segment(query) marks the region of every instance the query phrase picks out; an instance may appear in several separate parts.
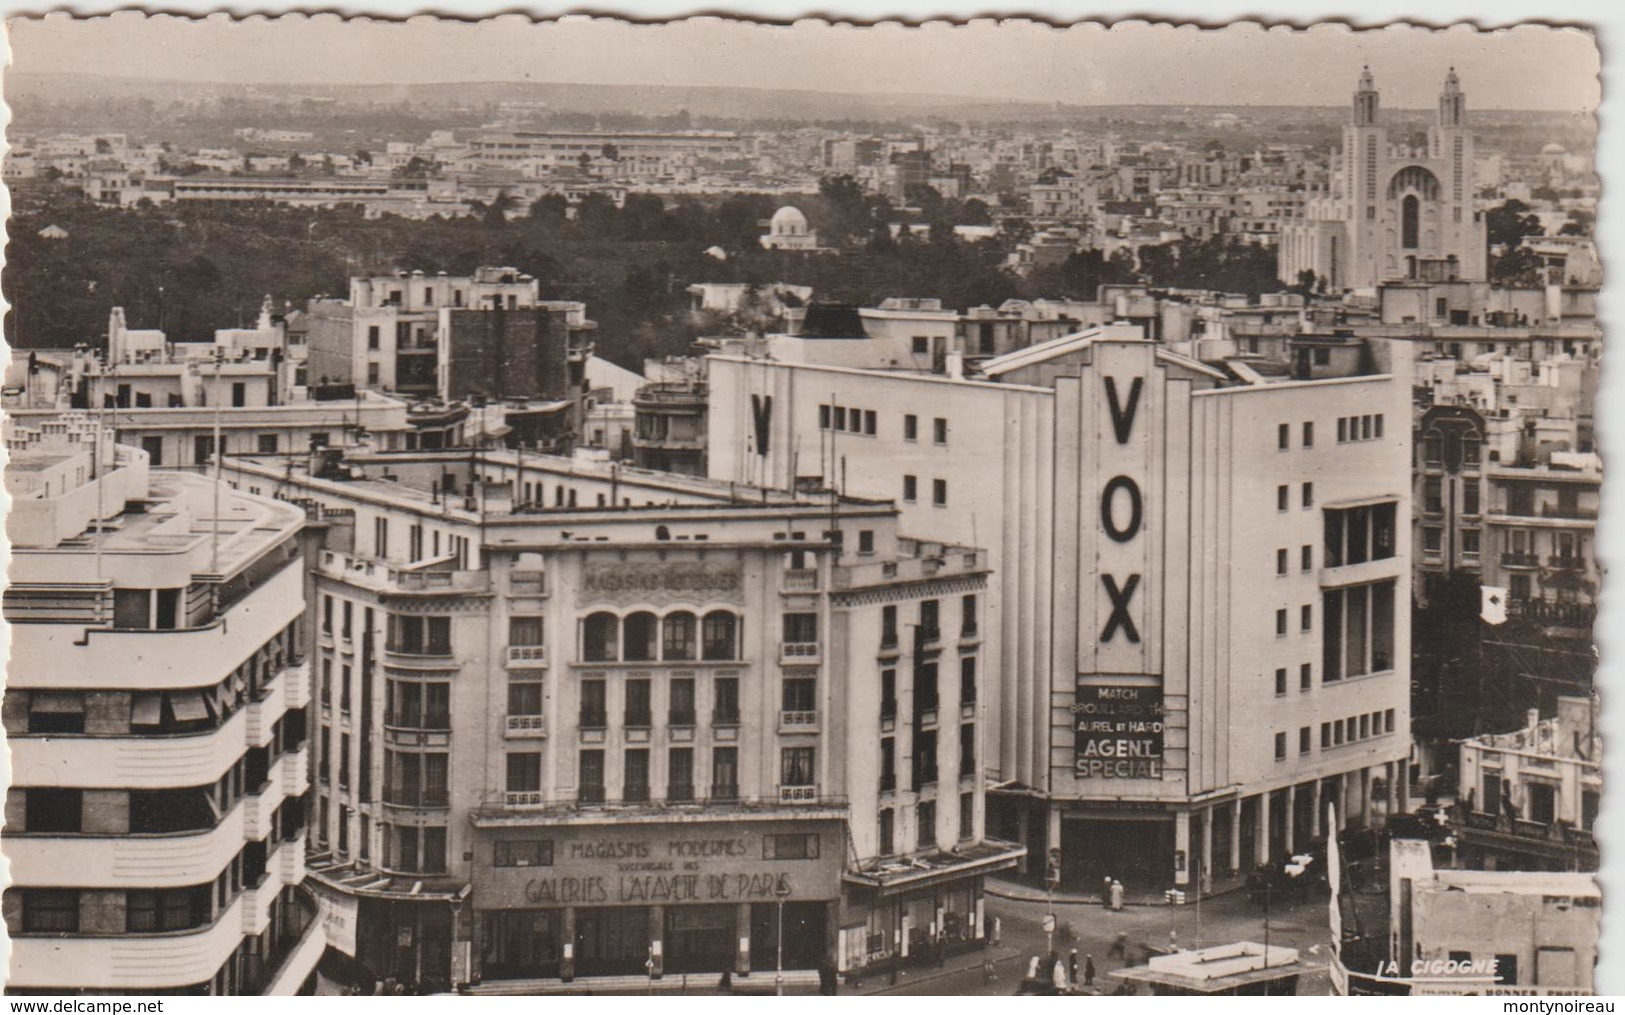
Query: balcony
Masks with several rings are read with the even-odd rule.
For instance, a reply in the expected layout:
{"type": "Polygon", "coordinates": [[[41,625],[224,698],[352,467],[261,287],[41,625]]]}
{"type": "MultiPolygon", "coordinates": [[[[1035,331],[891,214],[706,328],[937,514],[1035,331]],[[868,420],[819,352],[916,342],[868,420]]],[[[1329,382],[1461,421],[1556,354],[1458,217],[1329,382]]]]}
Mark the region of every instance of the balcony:
{"type": "Polygon", "coordinates": [[[623,802],[634,803],[647,803],[650,799],[650,787],[646,784],[624,785],[621,798],[623,802]]]}
{"type": "MultiPolygon", "coordinates": [[[[503,808],[511,810],[542,809],[548,805],[544,794],[540,791],[504,791],[503,796],[503,808]]],[[[601,786],[597,791],[601,800],[603,795],[601,786]]],[[[583,790],[583,800],[587,791],[583,790]]]]}
{"type": "Polygon", "coordinates": [[[819,655],[819,644],[815,642],[786,642],[781,644],[781,661],[800,663],[817,662],[819,655]]]}
{"type": "Polygon", "coordinates": [[[145,991],[167,992],[210,980],[243,941],[243,903],[240,897],[206,927],[186,932],[64,937],[53,935],[13,935],[7,989],[62,987],[63,970],[72,970],[74,988],[123,994],[145,991]]]}
{"type": "Polygon", "coordinates": [[[648,711],[627,711],[624,716],[624,726],[628,728],[648,729],[652,727],[652,713],[648,711]]]}
{"type": "Polygon", "coordinates": [[[740,722],[740,713],[737,708],[729,709],[719,708],[713,711],[712,726],[729,727],[739,726],[740,722]]]}
{"type": "Polygon", "coordinates": [[[799,786],[780,786],[779,791],[779,803],[815,803],[819,801],[818,789],[816,785],[801,785],[799,786]]]}
{"type": "Polygon", "coordinates": [[[794,729],[799,727],[809,731],[818,725],[818,712],[814,710],[781,710],[780,721],[781,727],[794,729]]]}
{"type": "Polygon", "coordinates": [[[58,872],[73,871],[73,885],[85,888],[157,888],[184,887],[198,883],[199,872],[220,871],[243,849],[248,808],[254,798],[239,801],[215,827],[172,833],[121,833],[106,836],[83,834],[62,835],[8,833],[5,848],[14,875],[36,883],[58,872]]]}
{"type": "Polygon", "coordinates": [[[531,667],[545,664],[546,658],[545,647],[540,645],[509,645],[506,650],[506,662],[509,667],[531,667]]]}
{"type": "Polygon", "coordinates": [[[887,772],[882,774],[879,780],[879,791],[883,793],[894,792],[896,789],[897,780],[894,772],[887,772]]]}
{"type": "Polygon", "coordinates": [[[578,802],[584,804],[603,804],[606,799],[606,791],[603,785],[584,785],[579,788],[577,795],[578,802]]]}
{"type": "Polygon", "coordinates": [[[1586,565],[1584,558],[1572,555],[1554,555],[1547,558],[1547,565],[1553,569],[1568,570],[1584,570],[1586,565]]]}
{"type": "Polygon", "coordinates": [[[688,783],[670,784],[667,789],[666,800],[671,803],[690,803],[695,801],[693,784],[688,783]]]}
{"type": "Polygon", "coordinates": [[[714,784],[710,787],[709,800],[713,802],[738,802],[740,797],[738,784],[718,785],[714,784]]]}
{"type": "Polygon", "coordinates": [[[1541,517],[1551,519],[1566,519],[1595,521],[1598,517],[1598,510],[1594,508],[1548,504],[1542,504],[1540,513],[1541,517]]]}
{"type": "Polygon", "coordinates": [[[693,708],[687,709],[671,709],[668,713],[668,725],[672,727],[686,728],[696,726],[696,714],[693,708]]]}
{"type": "Polygon", "coordinates": [[[607,728],[607,713],[600,710],[590,710],[584,709],[580,712],[578,724],[581,729],[595,729],[599,730],[607,728]]]}
{"type": "Polygon", "coordinates": [[[790,568],[783,571],[783,588],[787,591],[815,591],[819,588],[817,568],[790,568]]]}
{"type": "Polygon", "coordinates": [[[1546,626],[1582,629],[1588,631],[1595,626],[1596,608],[1594,604],[1575,602],[1568,603],[1542,600],[1510,599],[1508,603],[1508,612],[1510,616],[1529,622],[1546,626]]]}
{"type": "Polygon", "coordinates": [[[536,596],[545,595],[545,572],[539,571],[516,571],[509,572],[509,594],[519,596],[536,596]]]}
{"type": "Polygon", "coordinates": [[[508,737],[545,737],[547,733],[545,717],[541,715],[508,715],[505,719],[504,734],[508,737]]]}
{"type": "Polygon", "coordinates": [[[1513,552],[1507,551],[1500,554],[1501,564],[1508,567],[1530,568],[1539,567],[1539,556],[1533,553],[1513,552]]]}

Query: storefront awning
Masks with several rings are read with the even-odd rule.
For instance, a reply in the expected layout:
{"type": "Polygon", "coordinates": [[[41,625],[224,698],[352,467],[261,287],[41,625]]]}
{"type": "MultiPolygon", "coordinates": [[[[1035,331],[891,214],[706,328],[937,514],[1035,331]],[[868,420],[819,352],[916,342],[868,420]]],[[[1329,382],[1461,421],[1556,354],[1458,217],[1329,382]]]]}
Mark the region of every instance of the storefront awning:
{"type": "Polygon", "coordinates": [[[1015,867],[1026,854],[1026,846],[995,840],[986,840],[981,844],[950,852],[942,852],[926,857],[877,863],[863,870],[846,872],[843,876],[844,883],[871,889],[883,896],[919,889],[964,878],[1015,867]]]}
{"type": "Polygon", "coordinates": [[[407,902],[430,901],[459,902],[470,893],[470,886],[463,880],[449,877],[427,875],[420,877],[393,875],[379,872],[371,866],[354,862],[336,862],[331,853],[311,855],[307,860],[306,869],[314,888],[350,895],[407,902]]]}

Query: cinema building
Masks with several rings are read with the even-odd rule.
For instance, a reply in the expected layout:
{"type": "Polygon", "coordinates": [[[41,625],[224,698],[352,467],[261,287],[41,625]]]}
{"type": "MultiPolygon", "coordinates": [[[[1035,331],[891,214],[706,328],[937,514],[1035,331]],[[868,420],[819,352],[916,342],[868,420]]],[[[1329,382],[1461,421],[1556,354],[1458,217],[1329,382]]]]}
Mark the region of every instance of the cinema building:
{"type": "Polygon", "coordinates": [[[954,348],[941,375],[909,369],[861,331],[843,336],[770,336],[763,356],[732,349],[709,359],[711,476],[781,488],[833,481],[851,496],[898,498],[903,529],[988,547],[991,570],[985,665],[990,672],[989,829],[1027,846],[1028,874],[1058,854],[1065,884],[1092,889],[1108,874],[1135,892],[1200,883],[1322,836],[1326,801],[1359,824],[1385,795],[1390,809],[1408,754],[1410,349],[1403,345],[1328,335],[1292,336],[1279,359],[1246,354],[1206,363],[1173,353],[1126,325],[1106,325],[998,356],[969,371],[954,348]]]}
{"type": "Polygon", "coordinates": [[[982,551],[902,538],[891,503],[773,492],[574,459],[490,451],[361,455],[288,472],[285,461],[228,460],[231,482],[302,502],[312,518],[311,598],[317,753],[313,869],[333,947],[372,975],[498,991],[624,975],[730,972],[738,985],[772,983],[782,905],[784,968],[804,971],[922,960],[929,941],[974,948],[983,939],[982,876],[1018,863],[1021,847],[983,837],[983,635],[988,567],[982,551]]]}
{"type": "Polygon", "coordinates": [[[120,445],[81,415],[30,428],[8,426],[11,570],[3,608],[13,649],[3,710],[11,764],[2,846],[10,869],[3,910],[10,941],[7,994],[236,995],[306,993],[325,942],[314,900],[304,887],[308,688],[298,536],[305,516],[294,506],[227,490],[198,475],[150,471],[144,451],[120,445]]]}

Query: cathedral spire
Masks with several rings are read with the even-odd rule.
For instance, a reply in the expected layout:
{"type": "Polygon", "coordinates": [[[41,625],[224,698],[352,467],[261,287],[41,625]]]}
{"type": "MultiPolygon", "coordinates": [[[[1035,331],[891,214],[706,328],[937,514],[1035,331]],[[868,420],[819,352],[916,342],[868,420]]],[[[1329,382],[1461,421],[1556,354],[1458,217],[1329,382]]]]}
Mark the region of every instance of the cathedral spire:
{"type": "Polygon", "coordinates": [[[1439,99],[1438,125],[1442,127],[1464,127],[1466,120],[1466,98],[1460,87],[1460,81],[1453,65],[1447,75],[1439,99]]]}
{"type": "Polygon", "coordinates": [[[1354,125],[1358,127],[1376,126],[1378,117],[1379,98],[1369,66],[1363,68],[1353,100],[1354,125]]]}

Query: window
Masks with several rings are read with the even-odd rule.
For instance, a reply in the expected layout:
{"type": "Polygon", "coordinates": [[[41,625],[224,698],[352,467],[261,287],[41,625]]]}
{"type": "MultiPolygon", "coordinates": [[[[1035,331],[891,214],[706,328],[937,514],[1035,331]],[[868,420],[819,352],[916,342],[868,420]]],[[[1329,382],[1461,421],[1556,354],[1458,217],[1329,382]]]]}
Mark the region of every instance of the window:
{"type": "Polygon", "coordinates": [[[1481,513],[1480,504],[1480,489],[1476,482],[1467,482],[1462,486],[1463,502],[1463,514],[1470,516],[1476,516],[1481,513]]]}
{"type": "Polygon", "coordinates": [[[1285,695],[1287,691],[1287,669],[1283,667],[1275,669],[1275,694],[1278,696],[1285,695]]]}
{"type": "Polygon", "coordinates": [[[943,479],[933,479],[933,505],[941,507],[947,506],[948,493],[947,492],[947,481],[943,479]]]}
{"type": "Polygon", "coordinates": [[[1307,754],[1311,752],[1312,748],[1311,728],[1306,726],[1299,729],[1299,743],[1298,748],[1300,754],[1307,754]]]}
{"type": "Polygon", "coordinates": [[[815,713],[817,708],[817,683],[815,679],[799,677],[787,677],[782,681],[781,696],[782,709],[784,712],[815,713]]]}
{"type": "Polygon", "coordinates": [[[581,687],[579,725],[584,728],[603,729],[607,724],[606,683],[602,680],[582,680],[581,687]]]}
{"type": "Polygon", "coordinates": [[[509,618],[509,634],[508,643],[510,647],[537,647],[543,645],[544,630],[543,617],[537,616],[514,616],[509,618]]]}
{"type": "MultiPolygon", "coordinates": [[[[434,656],[448,656],[452,654],[450,643],[450,617],[435,617],[390,615],[388,622],[388,650],[395,653],[434,656]]],[[[345,603],[345,637],[349,638],[349,603],[345,603]]]]}
{"type": "Polygon", "coordinates": [[[1300,607],[1300,627],[1301,631],[1306,632],[1312,631],[1313,625],[1313,610],[1311,605],[1306,604],[1300,607]]]}
{"type": "Polygon", "coordinates": [[[903,498],[905,502],[915,502],[917,499],[917,478],[912,475],[903,475],[903,498]]]}
{"type": "Polygon", "coordinates": [[[694,800],[693,769],[693,749],[685,747],[673,747],[668,750],[667,799],[677,802],[685,802],[694,800]]]}
{"type": "Polygon", "coordinates": [[[908,441],[916,441],[918,436],[918,421],[917,416],[907,413],[904,417],[904,439],[908,441]]]}
{"type": "Polygon", "coordinates": [[[1439,527],[1429,526],[1422,529],[1423,541],[1423,548],[1426,552],[1435,553],[1441,552],[1442,546],[1442,531],[1439,527]]]}
{"type": "Polygon", "coordinates": [[[341,668],[340,691],[340,713],[347,717],[352,711],[352,667],[344,664],[341,668]]]}
{"type": "Polygon", "coordinates": [[[896,669],[884,669],[881,673],[881,689],[880,718],[884,720],[895,719],[897,710],[896,669]]]}
{"type": "Polygon", "coordinates": [[[684,611],[679,611],[666,616],[663,621],[663,634],[662,659],[674,661],[686,661],[696,659],[696,619],[694,614],[684,611]]]}
{"type": "Polygon", "coordinates": [[[1277,488],[1277,510],[1283,512],[1288,510],[1290,497],[1289,486],[1280,484],[1277,488]]]}
{"type": "Polygon", "coordinates": [[[712,759],[712,780],[710,796],[714,800],[734,800],[738,798],[738,750],[734,747],[714,747],[712,759]]]}
{"type": "Polygon", "coordinates": [[[878,811],[877,832],[877,851],[880,856],[889,856],[895,852],[894,839],[894,811],[890,808],[883,808],[878,811]]]}
{"type": "Polygon", "coordinates": [[[1290,446],[1290,424],[1283,423],[1278,425],[1278,431],[1277,442],[1278,450],[1289,450],[1290,446]]]}
{"type": "Polygon", "coordinates": [[[723,609],[706,614],[702,624],[702,655],[705,660],[730,660],[737,657],[737,636],[738,624],[736,615],[723,609]]]}
{"type": "Polygon", "coordinates": [[[1275,627],[1277,636],[1285,636],[1287,633],[1287,612],[1284,608],[1276,610],[1275,627]]]}
{"type": "Polygon", "coordinates": [[[934,848],[936,844],[936,807],[934,799],[919,802],[917,809],[917,830],[916,849],[925,850],[934,848]]]}
{"type": "Polygon", "coordinates": [[[1330,722],[1322,722],[1320,729],[1320,747],[1324,750],[1332,746],[1332,730],[1330,722]]]}
{"type": "Polygon", "coordinates": [[[931,599],[921,601],[919,615],[919,632],[921,640],[925,642],[931,642],[938,641],[941,636],[939,621],[939,604],[937,600],[931,599]]]}
{"type": "Polygon", "coordinates": [[[623,769],[623,781],[622,800],[634,802],[648,801],[649,797],[650,776],[649,753],[648,748],[630,748],[625,751],[623,769]]]}
{"type": "Polygon", "coordinates": [[[787,644],[815,644],[818,640],[818,619],[816,613],[785,613],[783,617],[783,641],[787,644]]]}
{"type": "Polygon", "coordinates": [[[874,552],[874,534],[873,530],[860,530],[858,536],[858,553],[861,555],[872,555],[874,552]]]}
{"type": "Polygon", "coordinates": [[[1464,555],[1477,556],[1480,551],[1480,531],[1476,529],[1463,529],[1462,534],[1462,551],[1464,555]]]}
{"type": "Polygon", "coordinates": [[[1312,665],[1309,663],[1302,663],[1299,668],[1299,683],[1300,691],[1307,691],[1311,689],[1312,685],[1312,665]]]}
{"type": "Polygon", "coordinates": [[[739,723],[740,714],[738,677],[720,677],[715,680],[714,691],[714,723],[718,725],[730,725],[739,723]]]}
{"type": "Polygon", "coordinates": [[[1279,732],[1274,735],[1274,756],[1277,761],[1285,760],[1287,753],[1287,736],[1285,732],[1279,732]]]}
{"type": "Polygon", "coordinates": [[[543,683],[537,679],[528,679],[532,671],[515,671],[509,677],[507,711],[508,716],[530,716],[535,717],[543,715],[543,683]]]}
{"type": "Polygon", "coordinates": [[[126,930],[131,933],[149,933],[182,930],[197,926],[208,920],[210,909],[210,885],[186,888],[159,890],[134,890],[126,892],[126,930]]]}
{"type": "Polygon", "coordinates": [[[961,638],[967,638],[974,637],[978,632],[977,596],[973,594],[962,596],[961,605],[961,638]]]}
{"type": "Polygon", "coordinates": [[[961,660],[960,687],[960,701],[962,705],[974,705],[977,700],[977,661],[975,656],[963,656],[961,660]]]}
{"type": "Polygon", "coordinates": [[[875,436],[877,433],[877,413],[872,410],[864,410],[864,433],[869,436],[875,436]]]}
{"type": "Polygon", "coordinates": [[[1288,574],[1288,551],[1283,548],[1276,551],[1276,572],[1278,576],[1288,574]]]}
{"type": "Polygon", "coordinates": [[[807,860],[819,858],[819,835],[815,833],[779,833],[763,835],[763,860],[807,860]]]}
{"type": "Polygon", "coordinates": [[[1384,731],[1392,734],[1395,730],[1395,709],[1388,709],[1383,712],[1384,720],[1384,731]]]}
{"type": "Polygon", "coordinates": [[[333,632],[333,611],[334,602],[331,595],[323,595],[322,626],[322,633],[331,635],[333,632]]]}
{"type": "Polygon", "coordinates": [[[883,792],[890,792],[896,789],[896,764],[895,739],[891,737],[883,737],[880,742],[880,767],[879,790],[883,792]]]}
{"type": "Polygon", "coordinates": [[[897,606],[893,605],[887,605],[882,608],[881,625],[881,648],[891,648],[898,646],[897,606]]]}
{"type": "Polygon", "coordinates": [[[974,793],[961,793],[959,801],[959,837],[961,841],[972,839],[975,835],[974,808],[974,793]]]}
{"type": "Polygon", "coordinates": [[[1301,547],[1300,560],[1300,570],[1306,572],[1312,570],[1313,566],[1313,546],[1306,544],[1301,547]]]}
{"type": "Polygon", "coordinates": [[[1312,482],[1304,482],[1302,486],[1301,502],[1303,508],[1311,508],[1314,504],[1314,488],[1312,482]]]}
{"type": "Polygon", "coordinates": [[[948,442],[948,421],[944,418],[935,418],[933,425],[933,435],[934,443],[938,445],[946,445],[948,442]]]}
{"type": "Polygon", "coordinates": [[[638,612],[625,617],[623,624],[623,651],[622,658],[626,661],[654,661],[657,657],[658,620],[652,612],[638,612]]]}
{"type": "Polygon", "coordinates": [[[923,730],[915,732],[914,741],[913,774],[913,789],[917,791],[925,786],[936,783],[938,778],[937,751],[937,733],[933,730],[923,730]]]}
{"type": "Polygon", "coordinates": [[[80,692],[59,692],[35,690],[27,693],[28,713],[28,732],[36,734],[80,734],[85,732],[85,695],[80,692]]]}
{"type": "Polygon", "coordinates": [[[1302,423],[1302,444],[1304,448],[1312,448],[1314,441],[1314,422],[1307,421],[1302,423]]]}
{"type": "Polygon", "coordinates": [[[1348,438],[1348,417],[1340,417],[1337,421],[1337,441],[1340,443],[1346,442],[1348,438]]]}
{"type": "Polygon", "coordinates": [[[651,698],[651,682],[647,679],[628,679],[625,684],[625,701],[624,724],[629,727],[646,728],[652,725],[651,698]]]}
{"type": "Polygon", "coordinates": [[[493,844],[493,865],[499,867],[522,867],[553,866],[553,844],[551,840],[514,840],[512,841],[498,841],[493,844]]]}
{"type": "Polygon", "coordinates": [[[262,433],[257,436],[257,451],[262,454],[276,454],[279,449],[279,435],[274,433],[262,433]]]}
{"type": "Polygon", "coordinates": [[[1344,744],[1345,740],[1345,729],[1343,720],[1333,720],[1333,740],[1334,746],[1340,746],[1344,744]]]}
{"type": "Polygon", "coordinates": [[[696,718],[696,686],[693,678],[675,678],[670,681],[669,692],[669,710],[668,723],[673,726],[694,726],[696,718]]]}
{"type": "MultiPolygon", "coordinates": [[[[581,801],[591,803],[604,801],[605,771],[604,751],[600,749],[584,749],[578,753],[578,797],[581,801]]],[[[514,756],[510,754],[510,784],[512,779],[512,761],[514,756]]],[[[540,754],[536,755],[539,764],[540,754]]]]}
{"type": "Polygon", "coordinates": [[[1323,593],[1324,626],[1323,641],[1323,680],[1328,682],[1387,670],[1393,667],[1395,593],[1395,582],[1390,581],[1328,590],[1323,593]]]}
{"type": "Polygon", "coordinates": [[[380,347],[380,326],[376,325],[369,325],[367,335],[367,348],[370,350],[378,350],[380,347]]]}
{"type": "Polygon", "coordinates": [[[789,747],[781,749],[781,787],[808,787],[816,784],[816,777],[814,765],[814,747],[789,747]]]}
{"type": "Polygon", "coordinates": [[[960,727],[959,752],[959,775],[963,778],[974,776],[976,768],[976,740],[974,723],[963,723],[960,727]]]}
{"type": "Polygon", "coordinates": [[[79,789],[41,788],[30,788],[22,791],[25,795],[24,831],[32,833],[79,833],[82,829],[83,791],[79,789]]]}

